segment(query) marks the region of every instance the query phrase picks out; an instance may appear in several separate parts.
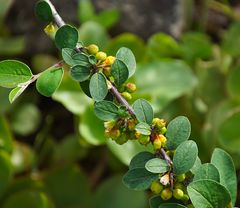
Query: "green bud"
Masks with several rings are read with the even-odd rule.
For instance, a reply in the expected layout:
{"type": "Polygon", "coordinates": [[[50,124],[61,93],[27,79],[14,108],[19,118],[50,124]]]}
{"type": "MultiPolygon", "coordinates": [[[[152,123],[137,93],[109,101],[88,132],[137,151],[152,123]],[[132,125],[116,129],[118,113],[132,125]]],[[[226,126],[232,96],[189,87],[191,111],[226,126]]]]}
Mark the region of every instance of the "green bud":
{"type": "Polygon", "coordinates": [[[126,90],[130,93],[132,93],[136,91],[136,85],[133,83],[130,83],[126,84],[126,90]]]}
{"type": "Polygon", "coordinates": [[[167,132],[167,128],[166,127],[162,127],[160,131],[160,134],[165,134],[167,132]]]}
{"type": "Polygon", "coordinates": [[[122,92],[121,95],[128,101],[132,99],[132,95],[128,92],[124,91],[126,92],[122,92]]]}
{"type": "Polygon", "coordinates": [[[173,196],[177,199],[182,199],[183,195],[184,197],[184,192],[180,189],[174,189],[173,192],[173,196]]]}
{"type": "Polygon", "coordinates": [[[120,145],[124,144],[125,143],[128,141],[127,136],[124,134],[123,134],[115,140],[116,143],[120,145]]]}
{"type": "Polygon", "coordinates": [[[106,53],[101,51],[96,54],[96,59],[102,61],[104,61],[107,57],[106,53]]]}
{"type": "Polygon", "coordinates": [[[160,193],[163,189],[163,185],[158,182],[159,181],[154,181],[151,185],[150,190],[151,188],[151,191],[155,194],[160,194],[160,193]]]}
{"type": "Polygon", "coordinates": [[[186,194],[185,193],[181,199],[181,200],[185,202],[189,201],[189,196],[186,194]]]}
{"type": "Polygon", "coordinates": [[[179,182],[183,182],[185,180],[186,176],[185,174],[182,174],[177,176],[177,181],[179,182]]]}
{"type": "Polygon", "coordinates": [[[141,135],[141,136],[138,140],[140,144],[147,145],[150,141],[150,136],[145,135],[141,135]]]}
{"type": "Polygon", "coordinates": [[[171,188],[167,188],[163,190],[160,195],[163,200],[168,200],[172,197],[172,193],[170,189],[171,188]]]}
{"type": "Polygon", "coordinates": [[[94,55],[98,53],[99,49],[99,47],[97,45],[93,44],[92,44],[88,46],[87,49],[89,53],[94,55]]]}
{"type": "Polygon", "coordinates": [[[154,149],[157,150],[161,148],[162,147],[162,143],[160,138],[156,138],[153,143],[154,149]]]}

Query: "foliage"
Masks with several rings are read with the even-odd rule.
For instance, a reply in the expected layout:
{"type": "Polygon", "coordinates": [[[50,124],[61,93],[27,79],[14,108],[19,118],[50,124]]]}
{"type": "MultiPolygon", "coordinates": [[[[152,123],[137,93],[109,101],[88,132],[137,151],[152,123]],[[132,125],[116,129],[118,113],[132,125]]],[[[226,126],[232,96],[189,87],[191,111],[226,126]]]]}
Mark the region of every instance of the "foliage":
{"type": "MultiPolygon", "coordinates": [[[[47,0],[42,0],[37,3],[35,15],[54,29],[47,32],[54,38],[55,44],[60,51],[63,60],[37,74],[24,63],[14,60],[0,61],[0,87],[14,88],[9,94],[9,101],[14,104],[19,96],[36,80],[36,89],[42,95],[50,97],[64,105],[75,117],[79,135],[72,135],[57,145],[48,133],[51,128],[51,118],[46,119],[43,129],[36,138],[33,150],[31,147],[13,143],[12,136],[4,116],[0,116],[0,139],[1,143],[0,166],[2,170],[0,177],[0,200],[4,207],[14,207],[19,204],[24,207],[79,207],[108,207],[109,203],[115,207],[145,207],[146,195],[142,192],[134,192],[123,187],[119,176],[111,178],[102,184],[95,193],[91,193],[89,185],[82,171],[74,163],[88,154],[89,146],[106,144],[111,152],[125,164],[129,165],[129,169],[123,177],[123,183],[130,189],[140,191],[150,189],[154,196],[149,200],[150,207],[233,207],[237,197],[237,181],[234,163],[239,167],[237,160],[232,160],[231,156],[222,149],[214,147],[220,146],[232,153],[233,158],[238,156],[239,133],[237,129],[239,118],[238,66],[232,69],[238,54],[232,39],[239,32],[239,24],[234,24],[223,38],[222,47],[214,46],[207,35],[197,32],[185,33],[178,42],[168,35],[161,33],[153,35],[145,45],[142,40],[131,34],[123,34],[111,40],[106,32],[118,19],[118,11],[112,10],[96,14],[90,2],[86,0],[80,1],[79,16],[82,26],[78,29],[70,25],[64,25],[58,28],[59,24],[55,21],[51,3],[47,0]],[[42,173],[41,168],[43,160],[46,167],[64,162],[64,167],[42,173]],[[31,177],[22,179],[17,178],[10,185],[10,181],[17,173],[31,170],[31,177]],[[184,109],[189,119],[185,116],[178,116],[169,121],[173,116],[180,113],[184,109]],[[198,155],[206,162],[212,151],[211,162],[201,164],[198,155]],[[132,199],[131,204],[119,199],[120,196],[132,199]],[[154,116],[161,113],[169,122],[154,116]],[[216,76],[227,86],[222,90],[225,85],[217,83],[216,76]],[[23,201],[25,196],[29,198],[28,202],[23,201]],[[109,191],[112,186],[116,186],[113,191],[109,191]],[[99,49],[108,51],[108,55],[99,49]],[[46,162],[46,157],[51,159],[46,162]]],[[[36,107],[30,107],[25,105],[17,108],[10,118],[12,122],[12,130],[19,135],[30,135],[39,128],[40,123],[34,122],[42,118],[36,107]],[[25,115],[27,115],[29,124],[24,126],[25,115]]],[[[3,91],[4,97],[10,91],[3,91]]]]}

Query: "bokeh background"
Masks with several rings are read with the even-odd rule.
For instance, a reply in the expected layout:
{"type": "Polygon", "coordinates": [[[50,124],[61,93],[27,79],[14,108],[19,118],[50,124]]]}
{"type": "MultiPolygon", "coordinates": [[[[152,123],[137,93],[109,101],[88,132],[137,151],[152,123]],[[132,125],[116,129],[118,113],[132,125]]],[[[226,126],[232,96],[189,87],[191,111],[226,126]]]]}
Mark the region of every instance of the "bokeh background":
{"type": "MultiPolygon", "coordinates": [[[[129,47],[135,53],[138,64],[136,74],[132,80],[136,83],[138,89],[133,98],[143,97],[153,104],[156,115],[169,121],[179,115],[186,115],[192,123],[191,138],[198,143],[201,161],[208,162],[214,147],[221,147],[230,153],[234,160],[239,178],[240,162],[240,24],[240,0],[234,0],[78,0],[52,0],[59,12],[66,22],[75,25],[79,31],[80,41],[86,45],[94,43],[110,55],[114,55],[121,46],[129,47]]],[[[33,85],[11,106],[8,100],[9,89],[0,88],[0,207],[7,208],[119,208],[147,208],[149,193],[130,191],[122,185],[121,179],[131,158],[138,152],[147,149],[136,142],[129,142],[121,146],[104,137],[103,123],[94,116],[92,109],[92,101],[83,94],[78,84],[69,78],[67,67],[65,76],[59,89],[50,99],[40,96],[33,85]]],[[[60,56],[52,41],[43,31],[45,26],[34,17],[35,0],[0,0],[0,60],[9,59],[18,59],[28,64],[36,75],[59,60],[60,56]]]]}

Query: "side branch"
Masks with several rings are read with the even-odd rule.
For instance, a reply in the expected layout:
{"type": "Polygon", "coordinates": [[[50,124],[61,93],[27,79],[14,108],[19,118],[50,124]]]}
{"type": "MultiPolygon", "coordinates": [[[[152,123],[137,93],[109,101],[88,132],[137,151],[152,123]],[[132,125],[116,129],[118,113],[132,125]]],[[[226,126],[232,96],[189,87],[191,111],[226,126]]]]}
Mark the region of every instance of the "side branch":
{"type": "Polygon", "coordinates": [[[53,16],[55,22],[59,28],[65,25],[66,24],[58,13],[55,7],[50,0],[46,0],[50,6],[52,10],[53,16]]]}

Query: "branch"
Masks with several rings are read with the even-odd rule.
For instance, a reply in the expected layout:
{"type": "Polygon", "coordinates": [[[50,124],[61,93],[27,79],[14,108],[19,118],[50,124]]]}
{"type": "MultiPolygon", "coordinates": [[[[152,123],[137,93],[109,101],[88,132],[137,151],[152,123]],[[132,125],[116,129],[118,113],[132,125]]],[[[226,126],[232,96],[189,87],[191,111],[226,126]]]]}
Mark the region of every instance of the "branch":
{"type": "MultiPolygon", "coordinates": [[[[124,106],[125,106],[129,113],[133,116],[135,116],[134,110],[133,109],[129,103],[123,98],[115,86],[108,80],[109,85],[110,89],[110,91],[115,98],[116,98],[118,102],[124,106]]],[[[56,24],[60,27],[64,25],[65,25],[65,23],[61,17],[56,10],[54,6],[51,2],[50,0],[46,0],[49,4],[51,6],[54,20],[56,24]]],[[[160,151],[161,154],[168,164],[170,167],[173,163],[170,157],[168,156],[163,148],[161,148],[160,151]]],[[[80,49],[76,48],[77,51],[80,49]]]]}
{"type": "Polygon", "coordinates": [[[55,22],[59,28],[65,25],[66,24],[61,17],[57,11],[55,7],[50,0],[46,0],[47,2],[50,6],[52,10],[53,16],[55,22]]]}

